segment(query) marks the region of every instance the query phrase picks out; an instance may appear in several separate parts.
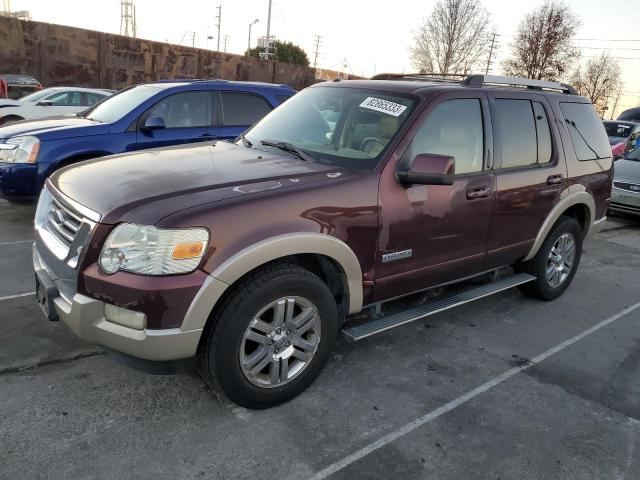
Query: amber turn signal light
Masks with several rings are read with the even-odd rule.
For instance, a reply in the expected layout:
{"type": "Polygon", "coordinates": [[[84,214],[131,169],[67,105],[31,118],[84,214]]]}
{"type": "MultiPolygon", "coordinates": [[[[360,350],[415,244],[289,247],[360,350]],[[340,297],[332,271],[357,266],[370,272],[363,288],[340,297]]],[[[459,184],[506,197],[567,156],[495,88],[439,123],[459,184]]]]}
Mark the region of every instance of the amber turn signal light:
{"type": "Polygon", "coordinates": [[[203,242],[194,242],[190,243],[184,243],[176,245],[173,250],[172,255],[173,260],[179,260],[195,258],[201,256],[204,247],[203,242]]]}

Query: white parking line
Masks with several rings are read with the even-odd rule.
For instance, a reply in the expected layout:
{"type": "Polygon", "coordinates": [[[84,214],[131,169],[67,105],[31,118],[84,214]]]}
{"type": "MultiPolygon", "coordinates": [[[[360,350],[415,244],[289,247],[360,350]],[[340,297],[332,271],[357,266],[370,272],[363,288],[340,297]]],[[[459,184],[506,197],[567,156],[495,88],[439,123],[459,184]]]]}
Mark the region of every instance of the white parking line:
{"type": "Polygon", "coordinates": [[[527,364],[513,368],[459,397],[445,404],[417,419],[382,437],[378,440],[368,445],[336,462],[331,464],[315,474],[308,477],[313,480],[322,480],[337,472],[377,450],[422,426],[468,402],[476,397],[537,364],[612,323],[639,308],[640,302],[630,306],[577,335],[535,357],[527,364]]]}
{"type": "Polygon", "coordinates": [[[12,295],[0,297],[0,301],[8,300],[18,298],[34,295],[37,292],[33,291],[31,292],[24,293],[12,295]]]}
{"type": "Polygon", "coordinates": [[[17,244],[26,243],[33,243],[33,240],[21,240],[17,241],[14,241],[0,242],[0,246],[17,244]]]}

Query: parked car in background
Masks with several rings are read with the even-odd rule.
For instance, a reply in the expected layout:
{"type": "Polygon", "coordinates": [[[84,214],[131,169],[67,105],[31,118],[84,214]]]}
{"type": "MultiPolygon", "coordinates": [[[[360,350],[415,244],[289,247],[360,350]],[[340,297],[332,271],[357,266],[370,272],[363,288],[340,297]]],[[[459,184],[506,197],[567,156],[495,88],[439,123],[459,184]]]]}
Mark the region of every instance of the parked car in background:
{"type": "Polygon", "coordinates": [[[39,81],[32,77],[27,75],[11,74],[0,74],[0,99],[18,99],[36,91],[42,90],[42,86],[39,81]]]}
{"type": "Polygon", "coordinates": [[[640,148],[637,148],[626,154],[623,159],[619,160],[615,166],[612,194],[609,208],[610,212],[634,215],[640,218],[640,148]]]}
{"type": "Polygon", "coordinates": [[[235,82],[219,80],[162,81],[136,86],[120,92],[78,115],[20,122],[0,127],[0,197],[16,201],[37,198],[47,177],[58,168],[83,160],[119,153],[166,146],[219,139],[233,139],[296,92],[288,86],[253,82],[235,82]]]}
{"type": "MultiPolygon", "coordinates": [[[[517,285],[528,295],[548,301],[557,298],[568,288],[579,266],[583,240],[603,225],[611,192],[612,162],[607,136],[592,104],[565,84],[476,74],[460,82],[418,75],[394,80],[362,80],[326,82],[304,89],[233,142],[212,142],[125,154],[86,162],[60,170],[47,181],[36,210],[34,260],[37,298],[49,320],[63,320],[79,337],[146,360],[170,360],[198,356],[203,377],[235,402],[250,408],[264,408],[288,400],[312,384],[330,357],[340,327],[352,342],[517,285]],[[407,306],[394,313],[388,305],[393,299],[455,282],[463,292],[429,304],[407,306]],[[480,287],[458,283],[473,277],[479,282],[488,271],[493,274],[480,287]],[[355,316],[361,322],[356,326],[346,323],[355,316]]],[[[153,126],[172,121],[173,104],[165,110],[158,102],[136,122],[153,126]]],[[[145,95],[159,84],[130,90],[130,95],[145,95]]],[[[243,111],[235,98],[234,122],[243,111]]],[[[221,91],[223,125],[228,111],[221,91]]]]}
{"type": "Polygon", "coordinates": [[[618,116],[617,120],[623,121],[627,121],[631,122],[640,123],[640,107],[633,107],[635,108],[628,109],[624,111],[618,116]]]}
{"type": "Polygon", "coordinates": [[[627,143],[635,133],[634,142],[640,135],[640,123],[614,120],[605,120],[603,122],[611,147],[620,143],[627,143]]]}
{"type": "Polygon", "coordinates": [[[16,121],[76,113],[80,112],[113,94],[113,90],[73,87],[53,87],[34,92],[18,100],[0,99],[0,126],[16,121]]]}

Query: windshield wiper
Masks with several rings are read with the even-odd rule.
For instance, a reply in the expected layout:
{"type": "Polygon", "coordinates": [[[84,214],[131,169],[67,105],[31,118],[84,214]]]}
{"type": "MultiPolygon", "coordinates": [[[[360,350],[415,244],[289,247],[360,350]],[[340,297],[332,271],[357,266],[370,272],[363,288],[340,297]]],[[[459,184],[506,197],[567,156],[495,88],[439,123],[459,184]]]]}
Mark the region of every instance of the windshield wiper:
{"type": "Polygon", "coordinates": [[[250,140],[248,140],[243,133],[236,138],[236,142],[238,139],[242,141],[244,146],[250,148],[254,145],[253,144],[250,140]]]}
{"type": "Polygon", "coordinates": [[[570,120],[567,118],[565,118],[566,123],[572,126],[578,134],[582,139],[586,146],[595,154],[597,160],[598,159],[603,159],[606,157],[600,157],[600,156],[596,151],[589,143],[577,127],[575,121],[570,120]]]}
{"type": "Polygon", "coordinates": [[[269,146],[274,147],[279,149],[293,154],[305,161],[313,162],[314,161],[312,157],[291,143],[283,141],[266,140],[262,140],[261,144],[265,146],[269,146]]]}

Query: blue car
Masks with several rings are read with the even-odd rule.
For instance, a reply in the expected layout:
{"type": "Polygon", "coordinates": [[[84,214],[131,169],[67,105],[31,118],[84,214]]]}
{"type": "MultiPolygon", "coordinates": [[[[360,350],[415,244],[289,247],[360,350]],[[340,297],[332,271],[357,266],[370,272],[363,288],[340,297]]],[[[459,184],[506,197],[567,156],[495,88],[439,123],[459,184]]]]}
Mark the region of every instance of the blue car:
{"type": "Polygon", "coordinates": [[[41,120],[23,121],[0,128],[0,197],[11,201],[32,200],[37,198],[47,177],[57,169],[79,161],[102,156],[144,149],[219,139],[233,139],[296,92],[288,86],[251,82],[235,82],[220,80],[174,80],[143,84],[124,90],[75,116],[53,117],[41,120]]]}

